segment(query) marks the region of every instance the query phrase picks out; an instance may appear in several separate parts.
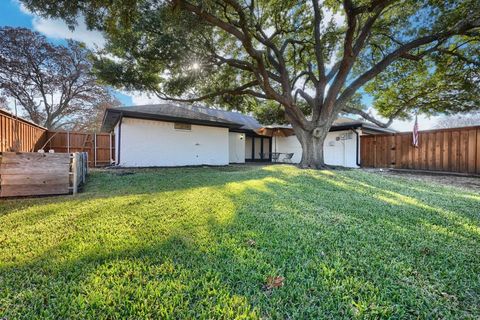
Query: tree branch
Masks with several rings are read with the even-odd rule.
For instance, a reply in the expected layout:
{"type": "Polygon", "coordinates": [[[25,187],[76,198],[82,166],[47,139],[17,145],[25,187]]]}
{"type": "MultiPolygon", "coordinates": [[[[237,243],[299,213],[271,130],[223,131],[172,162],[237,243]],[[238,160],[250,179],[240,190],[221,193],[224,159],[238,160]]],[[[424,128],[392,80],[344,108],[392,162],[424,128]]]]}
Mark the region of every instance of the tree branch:
{"type": "Polygon", "coordinates": [[[258,81],[252,81],[245,84],[235,88],[221,90],[208,94],[199,97],[191,98],[178,98],[172,97],[166,94],[161,92],[156,88],[151,88],[152,91],[161,99],[180,102],[196,102],[205,100],[219,96],[227,94],[236,95],[244,95],[249,94],[263,99],[267,99],[267,96],[263,94],[250,89],[250,88],[254,87],[258,85],[258,81]]]}
{"type": "MultiPolygon", "coordinates": [[[[463,21],[452,30],[432,35],[422,37],[414,40],[398,48],[383,59],[370,69],[353,81],[350,84],[343,92],[337,100],[336,102],[337,108],[342,108],[348,99],[364,84],[372,79],[381,72],[385,70],[388,66],[406,54],[411,50],[436,41],[442,42],[452,36],[462,34],[472,29],[480,26],[480,19],[475,20],[477,21],[469,22],[463,21]]],[[[427,50],[430,53],[438,48],[438,43],[437,45],[427,50]]]]}
{"type": "Polygon", "coordinates": [[[350,107],[343,107],[342,110],[343,111],[347,113],[356,114],[380,127],[385,128],[389,127],[393,122],[393,120],[405,109],[403,108],[397,109],[397,110],[394,114],[389,117],[387,122],[382,122],[378,120],[374,117],[372,116],[368,113],[362,110],[350,107]]]}

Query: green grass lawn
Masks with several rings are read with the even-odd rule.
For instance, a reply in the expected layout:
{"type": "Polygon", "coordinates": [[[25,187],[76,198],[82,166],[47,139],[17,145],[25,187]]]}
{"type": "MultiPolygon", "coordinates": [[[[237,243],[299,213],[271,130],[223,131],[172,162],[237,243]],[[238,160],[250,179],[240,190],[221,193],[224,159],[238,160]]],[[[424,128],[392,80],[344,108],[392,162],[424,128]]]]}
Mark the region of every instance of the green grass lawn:
{"type": "Polygon", "coordinates": [[[480,195],[463,190],[426,184],[359,171],[314,171],[279,165],[263,167],[259,166],[142,170],[130,175],[121,175],[116,171],[91,173],[84,193],[76,196],[0,201],[0,318],[111,319],[165,319],[220,318],[313,319],[363,318],[480,319],[480,195]],[[284,277],[283,286],[269,289],[267,278],[284,277]]]}

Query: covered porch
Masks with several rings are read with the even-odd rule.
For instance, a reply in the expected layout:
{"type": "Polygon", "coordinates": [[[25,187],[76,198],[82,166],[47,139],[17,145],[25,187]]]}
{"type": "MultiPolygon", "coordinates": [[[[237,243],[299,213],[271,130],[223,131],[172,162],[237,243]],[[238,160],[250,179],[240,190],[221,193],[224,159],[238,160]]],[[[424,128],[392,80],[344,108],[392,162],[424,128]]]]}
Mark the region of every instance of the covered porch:
{"type": "Polygon", "coordinates": [[[245,137],[245,162],[284,162],[291,163],[295,150],[290,151],[286,150],[281,151],[277,148],[278,140],[279,139],[291,137],[295,138],[293,131],[290,126],[275,126],[266,126],[259,129],[253,133],[247,133],[245,137]]]}

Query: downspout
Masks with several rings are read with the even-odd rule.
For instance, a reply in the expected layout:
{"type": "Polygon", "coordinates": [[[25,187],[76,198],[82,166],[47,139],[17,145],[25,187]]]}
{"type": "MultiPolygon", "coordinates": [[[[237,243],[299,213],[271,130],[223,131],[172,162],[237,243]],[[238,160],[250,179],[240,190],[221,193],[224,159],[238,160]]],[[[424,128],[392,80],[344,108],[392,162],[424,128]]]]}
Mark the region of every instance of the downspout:
{"type": "Polygon", "coordinates": [[[123,117],[122,113],[120,116],[118,132],[118,142],[117,159],[117,165],[120,165],[120,161],[121,147],[121,126],[123,117]]]}
{"type": "Polygon", "coordinates": [[[361,167],[361,165],[359,157],[359,141],[360,139],[359,134],[356,129],[350,129],[355,133],[356,137],[356,165],[359,167],[361,167]]]}

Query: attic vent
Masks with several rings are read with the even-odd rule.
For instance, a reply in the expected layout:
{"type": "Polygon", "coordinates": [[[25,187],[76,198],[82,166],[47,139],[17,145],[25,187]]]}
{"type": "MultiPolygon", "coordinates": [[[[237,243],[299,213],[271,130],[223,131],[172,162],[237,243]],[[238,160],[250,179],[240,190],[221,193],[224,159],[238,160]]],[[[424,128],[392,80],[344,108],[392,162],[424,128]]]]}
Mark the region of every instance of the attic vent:
{"type": "Polygon", "coordinates": [[[191,131],[191,124],[185,123],[174,123],[174,129],[179,130],[191,131]]]}

